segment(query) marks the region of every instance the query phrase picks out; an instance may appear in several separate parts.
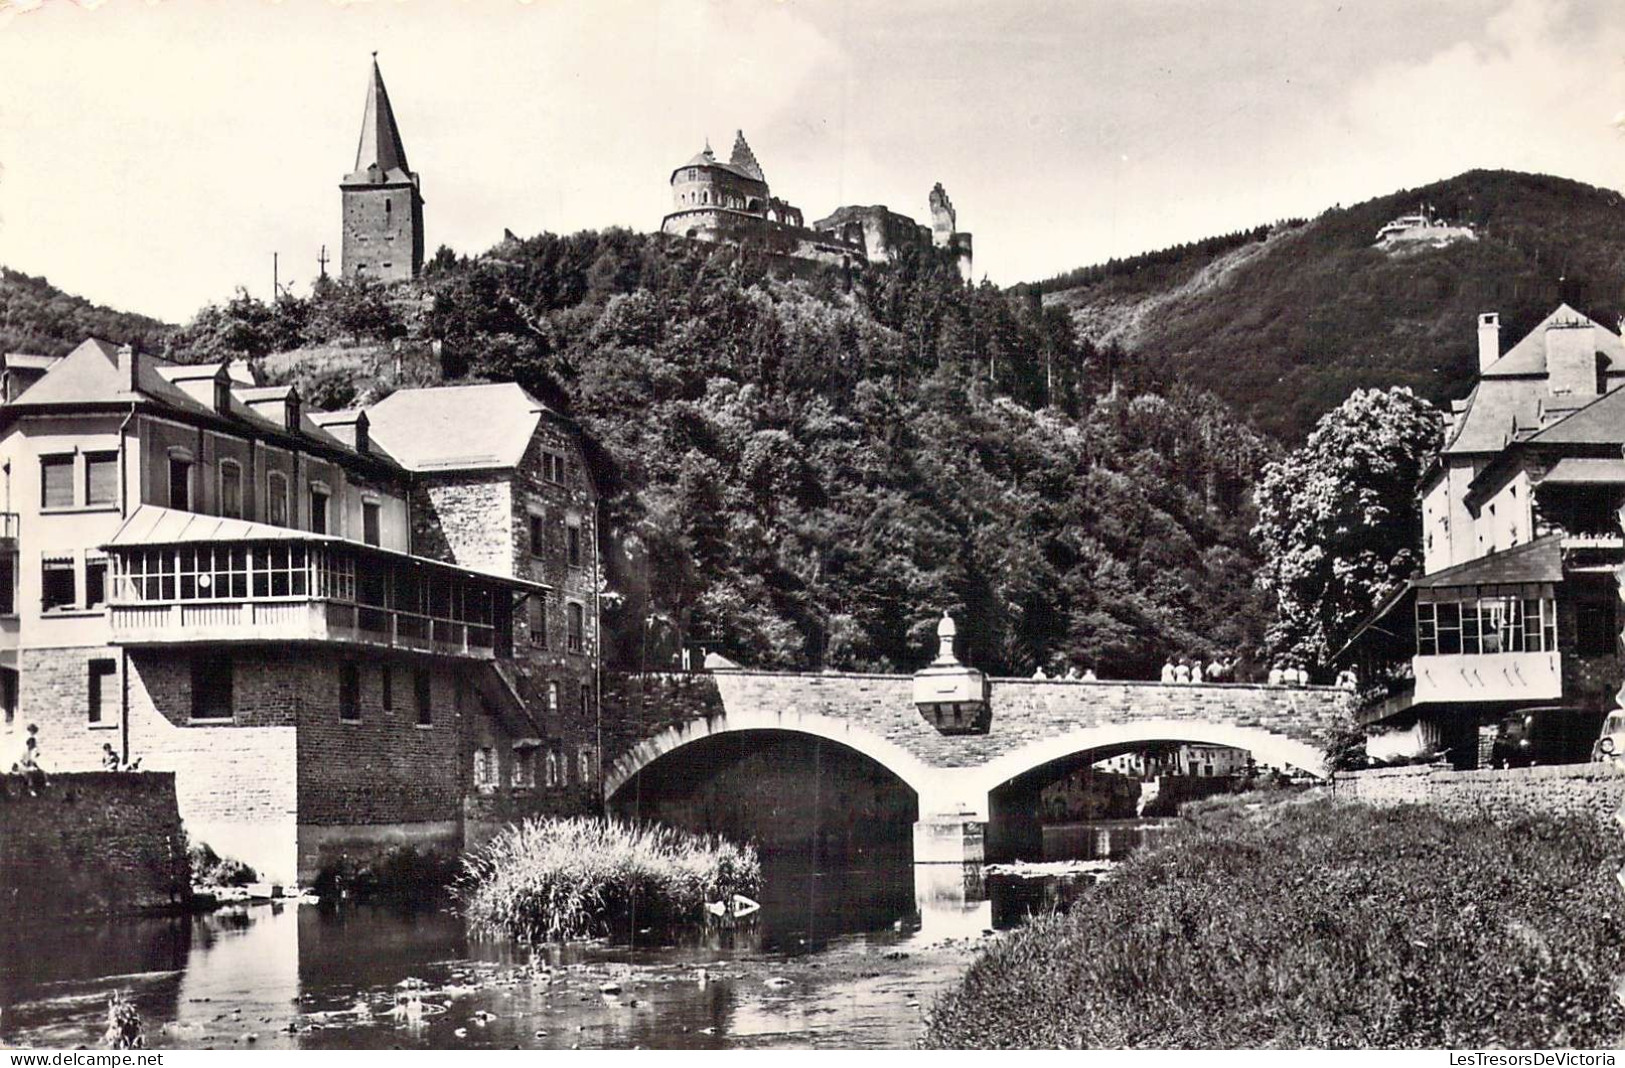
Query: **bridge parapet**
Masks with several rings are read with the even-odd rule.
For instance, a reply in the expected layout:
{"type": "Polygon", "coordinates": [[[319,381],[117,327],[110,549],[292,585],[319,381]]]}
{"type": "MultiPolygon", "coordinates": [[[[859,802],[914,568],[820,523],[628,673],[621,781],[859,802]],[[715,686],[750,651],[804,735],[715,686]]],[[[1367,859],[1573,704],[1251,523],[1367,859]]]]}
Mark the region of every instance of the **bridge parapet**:
{"type": "Polygon", "coordinates": [[[845,745],[889,769],[918,794],[921,823],[931,822],[934,844],[944,840],[944,825],[964,820],[967,840],[980,841],[992,790],[1046,764],[1092,749],[1127,749],[1146,742],[1208,743],[1249,749],[1260,762],[1322,775],[1324,748],[1340,730],[1352,723],[1353,695],[1341,689],[1240,684],[1165,684],[1156,682],[995,679],[990,682],[991,725],[985,734],[942,733],[916,710],[911,676],[732,671],[707,674],[609,674],[604,681],[605,798],[610,798],[644,768],[669,752],[728,731],[777,730],[799,732],[845,745]]]}

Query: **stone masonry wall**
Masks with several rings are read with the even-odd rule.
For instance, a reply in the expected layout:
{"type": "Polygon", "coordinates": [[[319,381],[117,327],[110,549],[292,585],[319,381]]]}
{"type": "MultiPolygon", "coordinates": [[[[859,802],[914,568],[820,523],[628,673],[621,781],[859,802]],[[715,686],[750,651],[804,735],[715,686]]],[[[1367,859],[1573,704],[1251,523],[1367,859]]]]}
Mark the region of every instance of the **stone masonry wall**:
{"type": "Polygon", "coordinates": [[[183,903],[189,891],[189,876],[173,775],[148,773],[94,773],[52,775],[46,785],[31,792],[19,777],[0,776],[0,922],[10,923],[50,914],[129,912],[165,908],[183,903]]]}
{"type": "Polygon", "coordinates": [[[644,741],[683,723],[741,709],[768,714],[814,714],[850,723],[895,745],[930,767],[977,767],[1028,746],[1079,730],[1147,720],[1185,720],[1263,730],[1318,750],[1349,720],[1350,694],[1339,689],[1223,684],[1216,686],[1168,686],[1158,683],[1086,683],[1056,679],[992,679],[993,724],[986,735],[944,735],[927,723],[913,705],[913,679],[904,675],[792,675],[759,671],[728,671],[711,675],[604,675],[604,768],[644,741]]]}
{"type": "Polygon", "coordinates": [[[1337,796],[1382,806],[1412,803],[1433,805],[1455,814],[1484,814],[1500,821],[1531,812],[1563,817],[1611,818],[1625,800],[1625,771],[1610,763],[1593,763],[1509,769],[1464,771],[1428,766],[1375,769],[1337,775],[1334,785],[1337,796]]]}
{"type": "Polygon", "coordinates": [[[1165,685],[1159,683],[997,679],[991,684],[992,726],[986,735],[945,735],[926,724],[912,702],[912,678],[899,676],[727,672],[713,675],[633,675],[606,673],[604,687],[606,766],[638,742],[684,722],[741,707],[770,712],[811,713],[851,721],[935,767],[976,767],[1035,742],[1081,729],[1140,720],[1188,720],[1270,731],[1311,746],[1324,745],[1349,718],[1350,694],[1337,689],[1244,685],[1165,685]]]}

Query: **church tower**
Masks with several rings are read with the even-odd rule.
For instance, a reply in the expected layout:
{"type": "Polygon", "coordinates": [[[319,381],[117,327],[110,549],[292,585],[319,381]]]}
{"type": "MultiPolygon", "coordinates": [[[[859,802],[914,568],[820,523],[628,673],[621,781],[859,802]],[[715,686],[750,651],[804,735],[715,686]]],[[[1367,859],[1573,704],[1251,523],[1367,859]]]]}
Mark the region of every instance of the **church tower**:
{"type": "Polygon", "coordinates": [[[418,175],[410,170],[400,134],[374,53],[354,170],[341,180],[342,214],[341,274],[348,279],[362,274],[388,282],[413,279],[420,274],[424,260],[423,206],[418,175]]]}

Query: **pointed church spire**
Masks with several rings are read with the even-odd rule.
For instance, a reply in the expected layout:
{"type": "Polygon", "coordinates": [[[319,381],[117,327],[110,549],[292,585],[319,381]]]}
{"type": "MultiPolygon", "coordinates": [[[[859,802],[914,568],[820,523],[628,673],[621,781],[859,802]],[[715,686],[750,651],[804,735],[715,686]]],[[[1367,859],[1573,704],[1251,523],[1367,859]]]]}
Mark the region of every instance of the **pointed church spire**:
{"type": "Polygon", "coordinates": [[[737,130],[730,163],[734,168],[759,181],[765,182],[765,176],[758,162],[746,140],[741,130],[737,130]]]}
{"type": "Polygon", "coordinates": [[[352,179],[361,180],[375,164],[382,180],[402,180],[410,177],[410,168],[374,51],[372,68],[365,104],[363,121],[352,179]]]}

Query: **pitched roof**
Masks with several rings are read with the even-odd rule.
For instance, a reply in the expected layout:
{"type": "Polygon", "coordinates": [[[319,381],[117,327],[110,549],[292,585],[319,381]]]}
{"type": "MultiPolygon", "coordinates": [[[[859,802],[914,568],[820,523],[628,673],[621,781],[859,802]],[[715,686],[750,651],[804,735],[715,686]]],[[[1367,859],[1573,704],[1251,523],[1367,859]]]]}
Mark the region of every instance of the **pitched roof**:
{"type": "Polygon", "coordinates": [[[385,182],[411,182],[411,173],[404,147],[377,61],[374,56],[364,109],[363,120],[353,172],[345,178],[347,182],[369,182],[369,170],[374,164],[385,182]]]}
{"type": "Polygon", "coordinates": [[[1625,459],[1606,457],[1565,457],[1560,459],[1540,478],[1540,485],[1592,485],[1625,484],[1625,459]]]}
{"type": "Polygon", "coordinates": [[[137,507],[102,548],[107,549],[204,543],[277,542],[289,541],[343,545],[367,554],[386,556],[413,562],[423,566],[499,582],[505,585],[533,590],[550,588],[547,584],[524,578],[494,573],[354,541],[336,536],[247,520],[200,514],[144,503],[137,507]]]}
{"type": "Polygon", "coordinates": [[[1536,375],[1543,375],[1547,372],[1545,336],[1546,329],[1555,323],[1581,322],[1594,326],[1598,352],[1609,360],[1610,365],[1616,372],[1625,368],[1625,342],[1618,336],[1565,303],[1561,305],[1522,339],[1481,373],[1481,378],[1536,375]]]}
{"type": "Polygon", "coordinates": [[[99,339],[89,338],[53,365],[47,373],[5,407],[12,412],[34,407],[61,405],[127,404],[152,399],[188,410],[207,410],[162,376],[158,369],[166,363],[150,356],[138,360],[136,390],[132,390],[129,382],[118,366],[119,348],[99,339]]]}
{"type": "Polygon", "coordinates": [[[725,171],[745,179],[767,185],[765,176],[752,151],[739,131],[731,160],[727,162],[718,160],[708,142],[702,151],[673,170],[672,175],[674,182],[678,173],[686,168],[705,167],[725,171]]]}
{"type": "Polygon", "coordinates": [[[217,412],[210,401],[197,399],[169,378],[193,382],[192,371],[156,357],[141,354],[136,365],[136,388],[132,390],[124,372],[119,366],[119,349],[106,342],[92,337],[73,350],[11,402],[0,407],[7,417],[43,408],[90,408],[100,406],[151,404],[175,414],[238,427],[267,438],[296,439],[305,447],[318,444],[339,455],[394,465],[393,457],[374,449],[364,457],[302,412],[296,438],[285,426],[254,410],[250,401],[259,396],[289,392],[291,386],[232,388],[228,412],[217,412]]]}
{"type": "Polygon", "coordinates": [[[1551,395],[1546,382],[1546,329],[1553,324],[1578,322],[1591,325],[1599,354],[1609,362],[1606,372],[1611,388],[1625,373],[1625,340],[1563,303],[1480,375],[1478,383],[1462,404],[1441,453],[1447,455],[1496,453],[1522,436],[1549,440],[1542,436],[1588,409],[1584,406],[1564,415],[1564,409],[1574,406],[1579,398],[1551,395]],[[1550,422],[1553,415],[1559,415],[1557,423],[1550,422]]]}
{"type": "Polygon", "coordinates": [[[1412,580],[1411,587],[1417,589],[1527,583],[1555,583],[1563,580],[1561,535],[1550,534],[1519,546],[1462,563],[1412,580]]]}
{"type": "Polygon", "coordinates": [[[1530,444],[1625,444],[1625,390],[1616,389],[1598,397],[1530,437],[1530,444]]]}
{"type": "Polygon", "coordinates": [[[521,462],[547,407],[515,383],[400,389],[367,409],[370,438],[384,447],[407,469],[422,471],[514,468],[521,462]]]}
{"type": "Polygon", "coordinates": [[[9,369],[20,369],[24,368],[46,370],[55,364],[62,357],[23,353],[5,353],[0,360],[0,364],[9,369]]]}

